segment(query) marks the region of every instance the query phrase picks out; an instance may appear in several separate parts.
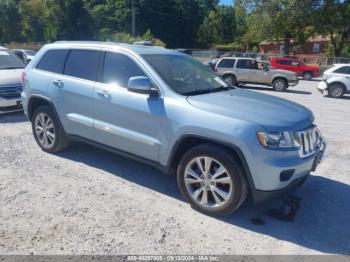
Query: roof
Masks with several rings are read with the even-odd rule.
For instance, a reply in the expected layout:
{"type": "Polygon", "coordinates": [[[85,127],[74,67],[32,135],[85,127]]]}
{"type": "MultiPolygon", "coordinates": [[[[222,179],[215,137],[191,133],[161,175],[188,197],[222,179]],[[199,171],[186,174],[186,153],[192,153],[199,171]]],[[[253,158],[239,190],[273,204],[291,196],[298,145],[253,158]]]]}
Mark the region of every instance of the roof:
{"type": "Polygon", "coordinates": [[[97,48],[107,48],[114,49],[127,50],[131,51],[140,55],[145,54],[181,54],[178,52],[176,52],[165,48],[153,46],[147,46],[135,45],[120,43],[111,42],[89,41],[59,41],[52,44],[50,44],[46,45],[51,47],[70,48],[86,47],[97,48]]]}
{"type": "Polygon", "coordinates": [[[249,60],[255,60],[255,59],[248,57],[223,57],[219,59],[234,59],[249,60]]]}

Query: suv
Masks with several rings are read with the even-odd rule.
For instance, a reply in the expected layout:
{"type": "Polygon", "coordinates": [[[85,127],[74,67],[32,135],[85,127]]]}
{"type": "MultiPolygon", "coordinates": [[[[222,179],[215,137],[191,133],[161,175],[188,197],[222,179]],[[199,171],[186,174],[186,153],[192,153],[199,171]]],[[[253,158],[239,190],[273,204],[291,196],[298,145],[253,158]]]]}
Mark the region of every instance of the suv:
{"type": "Polygon", "coordinates": [[[317,77],[320,76],[320,68],[317,66],[312,66],[304,64],[300,59],[296,58],[271,58],[270,61],[271,61],[271,65],[275,68],[288,70],[294,72],[299,76],[303,77],[304,80],[312,80],[313,77],[317,77]]]}
{"type": "Polygon", "coordinates": [[[243,83],[250,83],[268,85],[272,85],[275,91],[284,91],[290,86],[294,86],[298,84],[298,80],[297,75],[292,72],[284,70],[280,70],[269,68],[268,64],[261,62],[255,60],[250,58],[240,58],[229,57],[223,58],[217,63],[215,71],[217,75],[221,76],[228,84],[234,86],[243,83]]]}
{"type": "Polygon", "coordinates": [[[42,150],[52,153],[65,149],[71,140],[80,140],[147,163],[169,174],[177,174],[178,185],[185,198],[197,209],[208,214],[216,215],[233,212],[243,203],[250,191],[257,202],[301,185],[312,171],[316,169],[325,149],[325,143],[314,123],[314,116],[310,110],[290,101],[229,86],[206,67],[191,57],[182,53],[161,48],[109,43],[89,42],[60,42],[45,46],[25,69],[23,102],[26,114],[31,122],[35,139],[42,150]]]}
{"type": "Polygon", "coordinates": [[[0,114],[5,113],[20,111],[22,110],[21,95],[22,90],[21,75],[25,66],[18,58],[7,49],[0,46],[0,114]]]}
{"type": "Polygon", "coordinates": [[[336,65],[335,65],[331,68],[325,71],[323,75],[323,81],[319,83],[318,88],[318,90],[322,93],[326,92],[327,90],[329,96],[336,98],[340,98],[341,97],[346,93],[350,93],[350,64],[338,64],[336,65]]]}

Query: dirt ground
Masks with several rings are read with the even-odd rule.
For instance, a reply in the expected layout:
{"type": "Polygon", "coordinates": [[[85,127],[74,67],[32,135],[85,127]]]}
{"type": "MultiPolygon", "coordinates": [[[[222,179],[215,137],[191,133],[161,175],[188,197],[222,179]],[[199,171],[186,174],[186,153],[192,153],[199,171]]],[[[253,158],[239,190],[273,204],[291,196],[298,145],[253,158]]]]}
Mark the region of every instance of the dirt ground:
{"type": "Polygon", "coordinates": [[[299,85],[290,89],[288,93],[277,93],[268,88],[246,87],[252,90],[286,98],[307,106],[314,112],[317,124],[328,142],[328,146],[324,161],[310,178],[295,194],[302,199],[294,222],[286,222],[270,216],[268,211],[280,207],[281,201],[277,200],[256,206],[249,201],[236,213],[226,217],[214,218],[203,215],[193,210],[182,198],[176,186],[176,178],[163,175],[152,168],[84,144],[74,143],[67,151],[54,155],[47,154],[41,151],[34,141],[29,123],[22,113],[0,116],[0,254],[153,254],[308,254],[323,253],[350,254],[350,134],[350,95],[341,100],[322,97],[316,89],[317,81],[306,82],[302,80],[299,85]]]}

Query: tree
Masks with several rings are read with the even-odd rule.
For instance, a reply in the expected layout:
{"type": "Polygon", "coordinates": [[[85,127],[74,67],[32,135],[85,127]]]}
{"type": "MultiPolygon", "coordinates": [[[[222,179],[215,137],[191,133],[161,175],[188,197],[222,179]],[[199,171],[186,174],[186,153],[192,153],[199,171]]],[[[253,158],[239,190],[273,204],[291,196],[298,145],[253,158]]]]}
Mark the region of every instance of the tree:
{"type": "Polygon", "coordinates": [[[253,7],[252,20],[252,25],[255,34],[264,40],[277,41],[282,40],[284,44],[284,53],[288,55],[292,40],[297,44],[301,44],[306,41],[308,32],[307,28],[312,25],[312,19],[310,19],[317,5],[318,0],[268,0],[270,1],[262,0],[250,0],[253,7]]]}
{"type": "Polygon", "coordinates": [[[342,52],[348,43],[350,43],[350,0],[323,0],[321,6],[314,15],[315,19],[315,23],[316,31],[317,32],[325,36],[329,36],[332,44],[335,56],[341,56],[342,52]]]}
{"type": "Polygon", "coordinates": [[[18,11],[18,5],[19,1],[17,0],[0,0],[0,41],[3,42],[19,41],[22,39],[21,34],[21,17],[18,11]]]}

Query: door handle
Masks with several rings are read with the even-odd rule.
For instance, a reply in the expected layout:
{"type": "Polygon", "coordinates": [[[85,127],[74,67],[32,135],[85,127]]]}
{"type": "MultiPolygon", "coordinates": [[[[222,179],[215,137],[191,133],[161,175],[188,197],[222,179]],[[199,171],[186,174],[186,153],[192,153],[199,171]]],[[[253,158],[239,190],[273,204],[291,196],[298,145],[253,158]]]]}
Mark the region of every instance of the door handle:
{"type": "Polygon", "coordinates": [[[53,84],[57,87],[59,88],[63,88],[64,84],[61,80],[53,80],[53,84]]]}
{"type": "Polygon", "coordinates": [[[111,96],[111,95],[108,91],[104,90],[100,90],[96,92],[98,93],[97,94],[101,97],[107,99],[105,98],[110,98],[111,96]]]}

